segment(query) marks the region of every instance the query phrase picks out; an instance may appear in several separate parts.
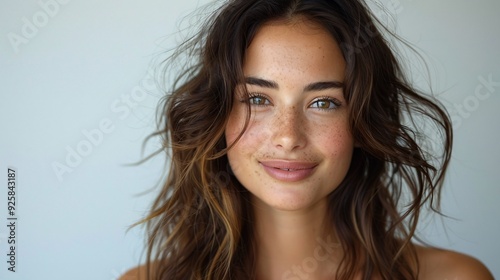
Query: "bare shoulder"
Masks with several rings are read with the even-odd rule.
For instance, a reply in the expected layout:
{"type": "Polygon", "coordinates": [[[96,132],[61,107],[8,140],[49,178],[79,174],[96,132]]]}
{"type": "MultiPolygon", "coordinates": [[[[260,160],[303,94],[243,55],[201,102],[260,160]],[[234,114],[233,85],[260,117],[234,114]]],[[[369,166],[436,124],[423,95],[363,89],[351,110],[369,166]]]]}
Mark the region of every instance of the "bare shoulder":
{"type": "Polygon", "coordinates": [[[147,280],[147,275],[146,270],[147,270],[145,265],[143,265],[131,269],[129,270],[118,279],[119,280],[147,280]]]}
{"type": "Polygon", "coordinates": [[[445,279],[452,280],[494,280],[493,276],[485,266],[479,260],[467,255],[452,251],[428,247],[417,246],[417,251],[420,263],[420,275],[419,279],[426,280],[441,280],[445,279]]]}

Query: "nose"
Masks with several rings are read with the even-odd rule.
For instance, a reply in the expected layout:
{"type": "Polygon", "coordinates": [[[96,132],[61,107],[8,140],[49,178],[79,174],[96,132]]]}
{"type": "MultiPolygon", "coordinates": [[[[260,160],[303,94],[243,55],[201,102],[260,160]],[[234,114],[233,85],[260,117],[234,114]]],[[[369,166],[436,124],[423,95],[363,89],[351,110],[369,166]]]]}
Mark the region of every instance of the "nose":
{"type": "Polygon", "coordinates": [[[286,151],[290,151],[299,149],[305,146],[307,141],[305,130],[306,129],[304,117],[302,112],[295,107],[291,107],[276,114],[275,119],[272,123],[272,142],[275,147],[282,149],[286,151]]]}

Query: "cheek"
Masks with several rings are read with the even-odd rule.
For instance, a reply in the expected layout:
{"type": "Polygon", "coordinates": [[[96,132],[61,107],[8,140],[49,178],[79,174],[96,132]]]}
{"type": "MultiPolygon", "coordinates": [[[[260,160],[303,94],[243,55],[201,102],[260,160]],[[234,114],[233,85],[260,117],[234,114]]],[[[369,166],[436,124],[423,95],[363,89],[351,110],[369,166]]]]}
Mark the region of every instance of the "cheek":
{"type": "Polygon", "coordinates": [[[228,146],[235,142],[238,137],[244,129],[244,132],[238,141],[231,150],[245,150],[245,148],[249,150],[257,145],[259,141],[266,138],[264,131],[267,131],[266,124],[255,120],[253,113],[250,118],[250,119],[245,130],[245,124],[247,117],[247,107],[244,105],[236,104],[233,108],[228,120],[225,131],[226,142],[228,146]]]}
{"type": "MultiPolygon", "coordinates": [[[[265,129],[261,126],[256,126],[255,123],[250,122],[242,135],[234,145],[228,152],[228,156],[233,157],[233,158],[237,156],[242,158],[250,157],[261,149],[263,145],[266,138],[265,133],[264,134],[265,129]]],[[[244,119],[239,123],[235,123],[227,126],[226,133],[226,140],[229,145],[235,142],[238,137],[241,133],[244,127],[244,119]]]]}
{"type": "MultiPolygon", "coordinates": [[[[249,154],[251,149],[250,145],[251,141],[249,141],[249,135],[250,123],[243,134],[239,139],[228,151],[227,156],[232,169],[235,174],[238,168],[243,164],[245,156],[249,154]]],[[[226,127],[225,132],[226,142],[228,146],[232,145],[238,138],[243,130],[245,125],[246,117],[246,110],[243,109],[242,106],[235,106],[229,117],[226,127]]]]}
{"type": "MultiPolygon", "coordinates": [[[[257,122],[251,118],[245,131],[236,143],[228,150],[227,155],[230,166],[236,177],[241,181],[245,181],[244,177],[255,175],[255,156],[261,154],[261,150],[265,147],[265,140],[270,137],[266,133],[267,129],[264,123],[257,122]]],[[[227,125],[225,134],[228,145],[234,143],[244,127],[246,116],[245,114],[234,114],[229,120],[227,125]]]]}
{"type": "Polygon", "coordinates": [[[226,142],[229,147],[237,138],[243,129],[244,128],[245,118],[244,111],[238,108],[238,106],[233,106],[233,108],[229,116],[228,121],[226,125],[225,132],[226,142]]]}
{"type": "Polygon", "coordinates": [[[328,127],[328,129],[315,129],[310,135],[315,135],[316,141],[315,141],[317,146],[322,147],[326,155],[331,158],[342,159],[349,161],[353,151],[354,147],[354,141],[351,133],[348,127],[347,123],[341,122],[337,122],[325,127],[326,128],[328,127]]]}

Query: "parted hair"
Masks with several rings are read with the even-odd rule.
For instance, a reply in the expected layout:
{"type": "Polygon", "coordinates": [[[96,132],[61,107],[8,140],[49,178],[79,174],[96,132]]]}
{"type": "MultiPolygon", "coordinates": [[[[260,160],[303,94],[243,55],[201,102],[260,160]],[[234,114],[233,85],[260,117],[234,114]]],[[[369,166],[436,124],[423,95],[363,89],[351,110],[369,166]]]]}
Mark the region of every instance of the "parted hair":
{"type": "Polygon", "coordinates": [[[302,17],[321,25],[339,44],[346,62],[344,88],[344,93],[348,106],[350,128],[356,143],[349,171],[343,181],[328,197],[330,218],[344,254],[337,272],[337,279],[352,279],[362,266],[362,279],[366,280],[378,274],[382,279],[418,279],[418,260],[415,246],[410,242],[415,235],[418,219],[427,204],[435,211],[439,211],[439,195],[450,157],[452,144],[452,130],[448,114],[431,95],[419,92],[409,81],[388,38],[395,38],[376,18],[363,0],[228,0],[213,12],[203,24],[198,33],[180,46],[178,51],[188,54],[189,66],[175,73],[176,78],[159,106],[159,129],[153,136],[161,137],[164,151],[168,153],[170,164],[168,176],[143,223],[147,229],[147,251],[148,279],[197,279],[210,280],[255,278],[256,248],[252,228],[254,221],[248,192],[232,173],[226,154],[231,147],[226,144],[224,133],[233,102],[235,88],[244,82],[242,66],[246,50],[261,26],[272,20],[289,20],[302,17]],[[422,140],[427,132],[422,130],[422,123],[437,130],[437,151],[429,150],[422,140]]]}

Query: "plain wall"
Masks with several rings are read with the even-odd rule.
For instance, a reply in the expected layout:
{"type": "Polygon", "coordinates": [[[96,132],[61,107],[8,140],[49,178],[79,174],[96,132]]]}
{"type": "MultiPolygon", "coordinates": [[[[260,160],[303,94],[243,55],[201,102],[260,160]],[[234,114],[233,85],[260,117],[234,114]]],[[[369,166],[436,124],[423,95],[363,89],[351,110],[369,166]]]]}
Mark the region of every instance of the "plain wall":
{"type": "MultiPolygon", "coordinates": [[[[144,215],[153,195],[135,196],[153,187],[158,181],[165,167],[161,156],[138,166],[125,166],[140,159],[142,141],[154,128],[155,107],[160,95],[152,80],[153,61],[165,50],[179,42],[178,30],[182,19],[197,7],[210,1],[123,1],[72,0],[10,1],[0,1],[0,224],[7,224],[7,167],[15,167],[17,171],[17,253],[16,273],[7,271],[8,233],[6,226],[0,226],[0,279],[115,279],[127,269],[137,264],[141,257],[143,238],[141,228],[133,229],[126,234],[126,227],[144,215]]],[[[500,250],[499,189],[500,175],[500,132],[499,128],[500,88],[500,19],[497,14],[500,9],[500,1],[490,0],[477,1],[455,0],[430,1],[390,0],[382,1],[395,17],[398,33],[415,45],[427,61],[431,75],[432,88],[449,110],[455,126],[455,147],[448,177],[443,194],[443,212],[454,219],[425,218],[419,228],[424,239],[436,245],[470,254],[482,260],[496,276],[500,278],[500,265],[497,254],[500,250]],[[483,86],[489,79],[495,82],[489,86],[483,86]]],[[[415,70],[415,79],[423,89],[428,86],[415,70]]],[[[156,140],[148,146],[146,153],[160,146],[156,140]]],[[[421,69],[423,65],[408,63],[409,69],[421,69]]]]}

